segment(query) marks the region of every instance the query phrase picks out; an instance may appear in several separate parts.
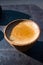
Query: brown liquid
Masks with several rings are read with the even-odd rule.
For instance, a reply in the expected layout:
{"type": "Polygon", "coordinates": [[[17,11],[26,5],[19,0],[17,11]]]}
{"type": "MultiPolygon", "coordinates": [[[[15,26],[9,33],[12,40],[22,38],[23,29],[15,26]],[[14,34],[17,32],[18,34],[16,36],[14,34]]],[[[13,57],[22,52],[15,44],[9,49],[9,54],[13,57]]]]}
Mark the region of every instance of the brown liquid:
{"type": "Polygon", "coordinates": [[[10,39],[12,35],[14,39],[15,36],[16,39],[21,40],[25,39],[29,38],[27,39],[32,39],[35,33],[33,28],[31,26],[27,26],[27,25],[21,22],[22,23],[20,23],[17,25],[12,29],[10,39]]]}

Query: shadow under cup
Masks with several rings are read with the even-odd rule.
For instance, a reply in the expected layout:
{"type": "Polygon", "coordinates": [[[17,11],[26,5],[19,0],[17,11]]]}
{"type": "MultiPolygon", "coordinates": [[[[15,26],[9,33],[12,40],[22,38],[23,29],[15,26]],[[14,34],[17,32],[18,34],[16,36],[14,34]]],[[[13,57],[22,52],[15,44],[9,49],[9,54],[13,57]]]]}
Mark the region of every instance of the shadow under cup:
{"type": "MultiPolygon", "coordinates": [[[[31,48],[35,43],[34,43],[37,39],[31,43],[26,45],[20,45],[22,46],[13,44],[11,43],[14,41],[10,40],[9,36],[10,38],[11,32],[13,28],[14,27],[19,23],[26,20],[27,19],[17,19],[19,20],[15,20],[8,24],[5,30],[5,36],[4,34],[5,38],[10,45],[16,48],[20,51],[24,52],[31,48]]],[[[38,37],[39,37],[39,36],[38,35],[38,37]]]]}

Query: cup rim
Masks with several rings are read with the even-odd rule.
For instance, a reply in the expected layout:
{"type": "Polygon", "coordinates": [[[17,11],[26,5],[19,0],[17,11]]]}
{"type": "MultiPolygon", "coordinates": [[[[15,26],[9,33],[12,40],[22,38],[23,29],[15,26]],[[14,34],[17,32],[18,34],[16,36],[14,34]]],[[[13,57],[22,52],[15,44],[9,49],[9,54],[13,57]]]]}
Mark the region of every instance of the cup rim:
{"type": "Polygon", "coordinates": [[[23,44],[17,44],[14,42],[13,42],[7,38],[6,33],[5,32],[8,26],[18,20],[30,20],[35,23],[38,27],[39,31],[39,35],[38,36],[35,40],[30,43],[32,44],[33,43],[39,38],[40,34],[40,28],[38,24],[34,21],[30,19],[17,19],[15,20],[14,20],[7,24],[4,30],[4,37],[7,42],[12,46],[12,45],[19,46],[24,46],[29,45],[31,44],[27,44],[21,45],[23,44]],[[14,45],[14,43],[15,43],[15,44],[14,45]]]}

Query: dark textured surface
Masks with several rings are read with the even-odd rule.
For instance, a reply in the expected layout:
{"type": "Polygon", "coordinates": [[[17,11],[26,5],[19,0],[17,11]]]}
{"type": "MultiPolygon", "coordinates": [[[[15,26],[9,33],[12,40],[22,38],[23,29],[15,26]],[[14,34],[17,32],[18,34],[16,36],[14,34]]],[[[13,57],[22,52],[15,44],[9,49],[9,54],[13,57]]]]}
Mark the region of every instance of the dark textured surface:
{"type": "Polygon", "coordinates": [[[25,54],[18,52],[20,51],[14,51],[14,49],[12,50],[6,50],[4,49],[0,51],[0,65],[43,65],[43,64],[42,64],[28,56],[24,55],[25,54]]]}
{"type": "MultiPolygon", "coordinates": [[[[43,62],[43,42],[37,42],[36,45],[33,46],[33,47],[28,51],[29,52],[29,56],[24,55],[23,53],[20,52],[17,49],[15,49],[15,47],[14,48],[10,46],[10,44],[4,39],[0,41],[0,65],[43,65],[43,64],[40,64],[40,62],[43,62]],[[30,56],[36,59],[36,60],[35,60],[29,57],[30,56]],[[40,62],[36,61],[36,60],[39,60],[40,62]],[[33,54],[35,55],[33,56],[33,54]],[[38,56],[39,53],[39,56],[38,56]],[[39,59],[40,59],[40,60],[39,59]]],[[[43,25],[43,22],[42,21],[43,21],[43,10],[42,10],[36,6],[34,5],[15,5],[14,7],[13,5],[9,5],[9,6],[2,6],[3,9],[3,16],[2,16],[2,20],[0,21],[0,25],[5,25],[8,24],[11,20],[18,19],[18,18],[32,18],[33,20],[36,21],[39,25],[41,29],[43,28],[42,24],[43,25]],[[41,22],[39,23],[39,22],[41,22]],[[13,10],[13,11],[12,11],[13,10]],[[15,10],[15,11],[14,11],[15,10]],[[22,13],[21,13],[22,12],[22,13]],[[42,14],[42,15],[41,14],[42,14]],[[41,16],[40,16],[41,15],[41,16]],[[31,16],[31,17],[30,17],[31,16]]],[[[2,30],[2,27],[0,27],[0,30],[2,30]]],[[[43,34],[42,37],[43,37],[43,34]]],[[[40,39],[39,39],[40,40],[40,39]]],[[[42,39],[43,40],[43,39],[42,39]]]]}
{"type": "Polygon", "coordinates": [[[0,42],[4,37],[3,32],[1,30],[0,33],[0,42]]]}
{"type": "Polygon", "coordinates": [[[17,19],[27,19],[31,18],[31,16],[21,12],[17,11],[5,10],[3,10],[2,13],[2,17],[0,25],[6,25],[11,21],[17,19]]]}
{"type": "Polygon", "coordinates": [[[2,9],[0,5],[0,20],[2,16],[2,9]]]}
{"type": "Polygon", "coordinates": [[[35,59],[41,62],[43,62],[43,42],[40,41],[39,43],[38,41],[34,43],[36,44],[31,47],[33,48],[31,48],[25,52],[28,56],[30,56],[35,59]]]}

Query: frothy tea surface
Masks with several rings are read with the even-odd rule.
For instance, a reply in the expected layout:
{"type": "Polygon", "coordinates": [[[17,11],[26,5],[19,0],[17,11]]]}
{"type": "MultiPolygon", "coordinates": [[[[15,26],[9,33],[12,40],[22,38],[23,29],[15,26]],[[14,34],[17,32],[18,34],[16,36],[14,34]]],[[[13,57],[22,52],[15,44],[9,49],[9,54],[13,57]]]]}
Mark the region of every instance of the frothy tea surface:
{"type": "Polygon", "coordinates": [[[35,28],[35,23],[34,23],[30,20],[25,20],[27,21],[23,21],[18,24],[13,28],[11,32],[10,39],[14,42],[21,44],[24,43],[25,44],[30,42],[35,38],[36,34],[37,25],[35,28]]]}

